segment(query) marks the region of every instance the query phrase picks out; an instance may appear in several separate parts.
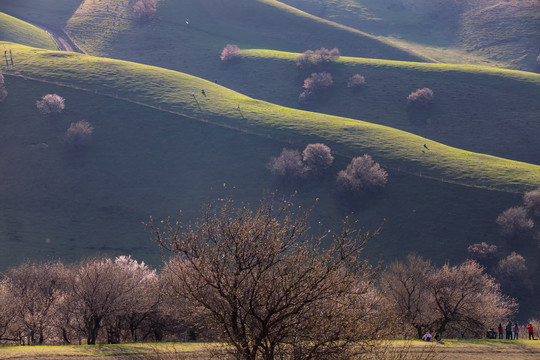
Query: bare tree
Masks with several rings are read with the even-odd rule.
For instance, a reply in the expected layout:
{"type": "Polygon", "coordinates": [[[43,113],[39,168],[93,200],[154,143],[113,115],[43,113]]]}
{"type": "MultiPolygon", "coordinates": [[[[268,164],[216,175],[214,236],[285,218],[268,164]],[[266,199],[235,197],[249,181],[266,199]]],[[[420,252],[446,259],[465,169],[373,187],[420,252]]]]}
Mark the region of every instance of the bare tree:
{"type": "Polygon", "coordinates": [[[28,344],[43,344],[46,339],[46,336],[50,335],[54,318],[57,312],[57,303],[63,291],[62,276],[64,269],[63,263],[55,262],[43,263],[39,264],[26,262],[18,266],[9,270],[4,279],[4,283],[7,289],[12,295],[16,305],[14,309],[15,321],[19,323],[24,334],[28,339],[28,344]]]}
{"type": "Polygon", "coordinates": [[[349,80],[347,86],[350,88],[357,89],[363,87],[366,83],[365,77],[359,74],[354,74],[349,80]]]}
{"type": "Polygon", "coordinates": [[[77,123],[72,123],[66,132],[64,136],[64,142],[69,145],[76,149],[83,149],[89,146],[92,140],[92,136],[94,129],[92,125],[86,121],[78,121],[77,123]]]}
{"type": "Polygon", "coordinates": [[[41,100],[36,101],[36,106],[40,113],[50,115],[54,115],[60,113],[65,107],[65,99],[57,94],[48,94],[43,96],[41,100]]]}
{"type": "Polygon", "coordinates": [[[434,92],[429,88],[422,88],[415,91],[409,94],[407,98],[407,105],[418,108],[423,108],[429,106],[433,102],[434,96],[434,92]]]}
{"type": "Polygon", "coordinates": [[[396,263],[389,267],[388,273],[384,275],[383,285],[394,304],[398,315],[403,315],[405,321],[411,324],[417,331],[419,337],[426,331],[448,332],[458,335],[481,336],[490,323],[495,319],[507,318],[517,309],[517,303],[502,293],[499,286],[492,277],[484,273],[484,269],[476,262],[468,260],[462,264],[455,266],[445,265],[440,269],[417,257],[409,256],[406,263],[396,263]]]}
{"type": "Polygon", "coordinates": [[[305,174],[306,170],[302,162],[302,159],[298,150],[286,149],[284,148],[281,153],[279,157],[271,158],[268,164],[267,163],[267,167],[271,172],[272,174],[284,177],[293,178],[301,177],[305,174]]]}
{"type": "Polygon", "coordinates": [[[306,167],[310,171],[319,172],[324,170],[328,168],[332,165],[334,158],[331,153],[331,149],[327,145],[320,143],[316,143],[314,144],[308,144],[302,153],[302,160],[306,167]]]}
{"type": "Polygon", "coordinates": [[[514,293],[524,290],[524,288],[529,288],[529,284],[527,280],[528,271],[525,258],[513,251],[510,255],[500,260],[497,266],[496,273],[498,279],[509,292],[514,293]]]}
{"type": "Polygon", "coordinates": [[[540,188],[524,193],[523,202],[526,208],[530,209],[535,214],[540,216],[540,188]]]}
{"type": "Polygon", "coordinates": [[[231,44],[227,44],[223,50],[222,51],[220,58],[223,61],[230,61],[237,58],[241,55],[241,51],[239,47],[236,45],[231,44]]]}
{"type": "Polygon", "coordinates": [[[197,221],[188,225],[168,219],[156,225],[151,217],[147,227],[153,237],[162,247],[172,252],[173,258],[168,264],[168,270],[174,277],[169,289],[201,311],[207,327],[215,329],[231,346],[233,352],[229,355],[237,359],[306,359],[321,358],[336,359],[349,358],[357,352],[368,351],[368,345],[380,336],[381,330],[373,325],[378,299],[372,292],[373,275],[367,262],[360,257],[361,251],[372,234],[359,232],[347,219],[340,233],[326,233],[328,247],[321,247],[323,237],[311,240],[307,235],[307,219],[310,211],[295,215],[292,203],[285,201],[275,208],[273,201],[263,200],[255,212],[243,205],[235,207],[233,200],[225,200],[219,207],[209,205],[197,221]]]}
{"type": "Polygon", "coordinates": [[[500,228],[502,233],[506,236],[510,238],[517,238],[523,236],[529,235],[534,227],[534,222],[527,215],[527,210],[523,207],[513,207],[505,211],[499,215],[496,221],[500,228]]]}
{"type": "Polygon", "coordinates": [[[328,90],[333,84],[333,79],[330,73],[324,72],[318,73],[312,73],[311,76],[305,79],[303,87],[304,89],[299,96],[299,100],[302,102],[306,102],[318,95],[324,91],[328,90]]]}
{"type": "Polygon", "coordinates": [[[388,175],[386,171],[380,167],[380,164],[375,162],[370,155],[365,154],[362,156],[353,158],[345,170],[342,170],[338,173],[337,182],[349,191],[368,190],[374,190],[382,188],[386,184],[388,175]]]}
{"type": "Polygon", "coordinates": [[[19,331],[14,331],[14,327],[16,314],[16,310],[15,306],[17,305],[13,294],[9,289],[9,285],[4,278],[0,283],[0,341],[16,341],[20,340],[20,336],[14,335],[19,331]]]}
{"type": "Polygon", "coordinates": [[[296,57],[296,62],[297,66],[305,69],[321,67],[325,65],[329,64],[338,60],[340,56],[340,51],[336,48],[329,50],[325,48],[321,48],[315,51],[311,50],[307,50],[302,54],[296,57]]]}
{"type": "Polygon", "coordinates": [[[108,319],[124,314],[129,306],[133,297],[139,295],[137,291],[138,281],[134,281],[131,274],[110,259],[98,259],[85,260],[75,267],[74,274],[69,290],[71,296],[70,303],[73,312],[74,324],[79,332],[84,332],[87,336],[87,343],[91,345],[95,344],[101,328],[108,319]]]}
{"type": "Polygon", "coordinates": [[[498,246],[494,245],[490,245],[484,242],[481,243],[473,244],[468,247],[468,253],[472,260],[474,260],[485,266],[491,266],[496,260],[498,246]]]}
{"type": "MultiPolygon", "coordinates": [[[[398,316],[402,317],[404,324],[410,325],[416,330],[418,338],[422,338],[423,334],[432,326],[433,318],[430,308],[434,305],[430,298],[427,285],[429,276],[433,271],[433,267],[429,261],[424,260],[420,257],[413,255],[409,255],[405,263],[401,262],[395,262],[388,267],[381,277],[381,285],[383,290],[390,299],[398,316]]],[[[403,332],[407,333],[406,328],[403,332]]]]}
{"type": "Polygon", "coordinates": [[[146,20],[150,19],[156,12],[157,0],[139,0],[134,4],[133,9],[134,13],[141,19],[146,20]]]}

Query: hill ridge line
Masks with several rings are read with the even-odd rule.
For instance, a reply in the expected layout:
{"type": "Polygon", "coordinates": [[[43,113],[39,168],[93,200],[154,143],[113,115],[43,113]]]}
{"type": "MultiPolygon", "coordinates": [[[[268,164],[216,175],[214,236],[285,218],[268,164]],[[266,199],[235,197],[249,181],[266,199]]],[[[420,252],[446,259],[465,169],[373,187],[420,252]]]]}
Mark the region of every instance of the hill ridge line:
{"type": "MultiPolygon", "coordinates": [[[[180,112],[141,102],[132,99],[121,97],[117,95],[104,93],[94,90],[77,86],[54,81],[35,78],[26,75],[10,74],[5,73],[5,76],[11,77],[16,77],[38,82],[69,88],[115,99],[128,102],[134,104],[175,115],[181,116],[192,120],[205,123],[240,132],[273,140],[279,142],[294,145],[302,145],[299,143],[275,138],[252,130],[244,129],[222,123],[216,122],[203,118],[197,117],[180,112]]],[[[386,166],[384,167],[393,171],[409,175],[444,183],[456,185],[470,188],[516,194],[521,194],[522,192],[505,188],[498,188],[486,186],[469,184],[453,180],[450,180],[439,177],[424,175],[420,172],[412,172],[404,170],[398,167],[386,166]]],[[[332,151],[336,154],[345,158],[351,158],[351,156],[343,154],[337,151],[332,151]]],[[[384,161],[379,163],[384,165],[384,161]]]]}

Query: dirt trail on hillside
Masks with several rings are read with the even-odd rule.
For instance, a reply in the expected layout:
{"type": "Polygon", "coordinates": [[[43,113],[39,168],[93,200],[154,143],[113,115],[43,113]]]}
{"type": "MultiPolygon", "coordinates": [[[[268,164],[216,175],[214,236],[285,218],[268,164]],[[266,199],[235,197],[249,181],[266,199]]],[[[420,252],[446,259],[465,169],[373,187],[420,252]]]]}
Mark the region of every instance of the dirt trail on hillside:
{"type": "Polygon", "coordinates": [[[46,32],[52,37],[60,51],[76,52],[80,53],[87,54],[81,47],[76,44],[62,28],[54,28],[46,26],[42,24],[36,23],[31,24],[40,28],[46,32]]]}

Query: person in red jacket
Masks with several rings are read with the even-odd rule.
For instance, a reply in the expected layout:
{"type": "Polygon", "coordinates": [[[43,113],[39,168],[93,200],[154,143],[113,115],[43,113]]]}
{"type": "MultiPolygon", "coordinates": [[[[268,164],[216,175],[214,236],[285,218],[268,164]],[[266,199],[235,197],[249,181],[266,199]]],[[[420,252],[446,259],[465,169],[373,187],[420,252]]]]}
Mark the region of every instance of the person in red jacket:
{"type": "Polygon", "coordinates": [[[529,323],[527,326],[527,328],[529,336],[529,340],[534,340],[534,332],[533,325],[529,323]]]}
{"type": "Polygon", "coordinates": [[[503,339],[503,328],[501,323],[500,322],[498,329],[499,339],[503,339]]]}

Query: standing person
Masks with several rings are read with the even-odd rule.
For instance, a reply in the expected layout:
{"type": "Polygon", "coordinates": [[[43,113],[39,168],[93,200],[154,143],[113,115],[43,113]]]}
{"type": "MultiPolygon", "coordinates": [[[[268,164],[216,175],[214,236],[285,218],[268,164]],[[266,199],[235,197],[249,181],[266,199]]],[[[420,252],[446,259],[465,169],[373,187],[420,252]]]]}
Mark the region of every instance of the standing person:
{"type": "Polygon", "coordinates": [[[511,321],[509,321],[506,327],[506,338],[507,340],[511,340],[513,339],[512,334],[512,325],[511,321]]]}
{"type": "Polygon", "coordinates": [[[519,327],[517,321],[514,326],[514,340],[518,340],[519,338],[519,327]]]}
{"type": "Polygon", "coordinates": [[[533,324],[529,323],[526,328],[527,328],[529,336],[529,340],[534,340],[533,324]]]}
{"type": "Polygon", "coordinates": [[[501,323],[500,322],[498,329],[499,339],[503,339],[503,328],[501,323]]]}

